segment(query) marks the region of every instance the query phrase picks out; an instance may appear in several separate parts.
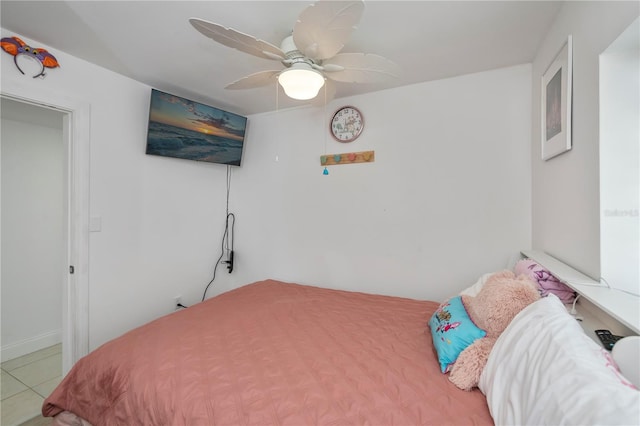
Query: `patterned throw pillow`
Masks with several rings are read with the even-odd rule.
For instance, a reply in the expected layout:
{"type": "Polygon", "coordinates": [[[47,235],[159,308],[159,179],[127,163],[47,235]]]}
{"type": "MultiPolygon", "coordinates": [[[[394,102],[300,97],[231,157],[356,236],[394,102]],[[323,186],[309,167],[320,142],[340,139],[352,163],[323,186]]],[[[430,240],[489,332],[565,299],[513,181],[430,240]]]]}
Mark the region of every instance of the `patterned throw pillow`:
{"type": "Polygon", "coordinates": [[[485,336],[486,332],[477,327],[470,318],[463,304],[460,296],[452,298],[441,304],[439,308],[435,311],[429,322],[431,330],[434,346],[438,355],[438,359],[442,373],[447,373],[462,351],[470,345],[477,339],[485,336]]]}

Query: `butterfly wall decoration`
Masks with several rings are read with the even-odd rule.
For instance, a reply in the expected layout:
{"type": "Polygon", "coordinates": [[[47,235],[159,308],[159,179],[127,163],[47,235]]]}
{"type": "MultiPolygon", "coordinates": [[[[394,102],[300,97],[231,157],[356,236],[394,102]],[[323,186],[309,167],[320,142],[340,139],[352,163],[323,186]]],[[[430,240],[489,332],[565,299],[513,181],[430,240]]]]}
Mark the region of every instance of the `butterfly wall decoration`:
{"type": "Polygon", "coordinates": [[[34,78],[45,76],[45,68],[55,68],[60,66],[56,58],[46,50],[43,48],[33,48],[25,43],[19,38],[15,36],[0,39],[0,47],[6,52],[14,56],[14,62],[19,71],[24,75],[25,74],[18,63],[18,57],[23,55],[37,61],[41,67],[41,71],[32,77],[34,78]]]}

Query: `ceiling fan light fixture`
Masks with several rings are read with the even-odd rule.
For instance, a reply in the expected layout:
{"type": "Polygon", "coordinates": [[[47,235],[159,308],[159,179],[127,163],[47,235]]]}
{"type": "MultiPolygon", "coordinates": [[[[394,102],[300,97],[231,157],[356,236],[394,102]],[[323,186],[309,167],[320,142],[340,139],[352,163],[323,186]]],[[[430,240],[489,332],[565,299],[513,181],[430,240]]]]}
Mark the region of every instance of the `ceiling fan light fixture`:
{"type": "Polygon", "coordinates": [[[278,79],[279,83],[288,97],[299,100],[307,100],[316,97],[320,89],[325,84],[324,77],[318,71],[305,67],[296,67],[295,65],[279,74],[278,79]]]}

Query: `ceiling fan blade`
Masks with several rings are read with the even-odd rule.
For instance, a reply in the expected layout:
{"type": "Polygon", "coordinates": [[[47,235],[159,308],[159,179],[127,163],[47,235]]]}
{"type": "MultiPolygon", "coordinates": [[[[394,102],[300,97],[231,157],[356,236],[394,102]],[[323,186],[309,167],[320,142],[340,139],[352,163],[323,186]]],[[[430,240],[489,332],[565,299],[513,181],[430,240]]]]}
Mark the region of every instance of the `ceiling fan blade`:
{"type": "Polygon", "coordinates": [[[250,89],[265,86],[273,83],[277,81],[276,79],[277,75],[282,71],[279,70],[271,70],[267,71],[263,71],[249,75],[227,85],[225,89],[235,90],[250,89]]]}
{"type": "Polygon", "coordinates": [[[283,60],[285,56],[281,49],[269,43],[251,36],[221,25],[197,18],[190,18],[189,21],[195,29],[206,36],[221,44],[261,58],[276,60],[283,60]]]}
{"type": "Polygon", "coordinates": [[[294,42],[300,52],[310,58],[320,60],[330,58],[337,54],[348,40],[352,31],[360,20],[364,9],[364,4],[363,0],[351,1],[344,1],[320,0],[303,10],[294,26],[293,35],[294,42]]]}
{"type": "Polygon", "coordinates": [[[328,79],[325,79],[325,84],[320,90],[317,96],[311,100],[311,104],[315,106],[324,106],[326,101],[327,105],[335,97],[336,91],[336,84],[332,81],[328,79]]]}
{"type": "Polygon", "coordinates": [[[355,53],[345,53],[336,55],[327,62],[322,64],[323,72],[326,77],[339,82],[360,83],[368,83],[383,82],[399,76],[400,68],[393,62],[381,56],[373,54],[355,53]]]}

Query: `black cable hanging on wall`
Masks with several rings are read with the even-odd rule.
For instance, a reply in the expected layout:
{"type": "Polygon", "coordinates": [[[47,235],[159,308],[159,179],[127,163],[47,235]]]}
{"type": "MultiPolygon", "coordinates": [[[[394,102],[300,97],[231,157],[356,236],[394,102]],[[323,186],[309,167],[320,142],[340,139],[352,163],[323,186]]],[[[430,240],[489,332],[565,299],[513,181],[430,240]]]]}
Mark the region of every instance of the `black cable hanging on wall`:
{"type": "Polygon", "coordinates": [[[234,252],[233,248],[234,240],[235,214],[229,212],[229,203],[231,174],[231,166],[227,166],[226,204],[225,228],[221,242],[221,250],[220,255],[215,263],[212,279],[210,281],[207,285],[203,293],[202,300],[203,302],[205,300],[207,291],[216,278],[217,269],[220,263],[226,263],[229,274],[233,271],[234,261],[234,252]],[[221,262],[226,250],[227,256],[227,261],[221,262]]]}

